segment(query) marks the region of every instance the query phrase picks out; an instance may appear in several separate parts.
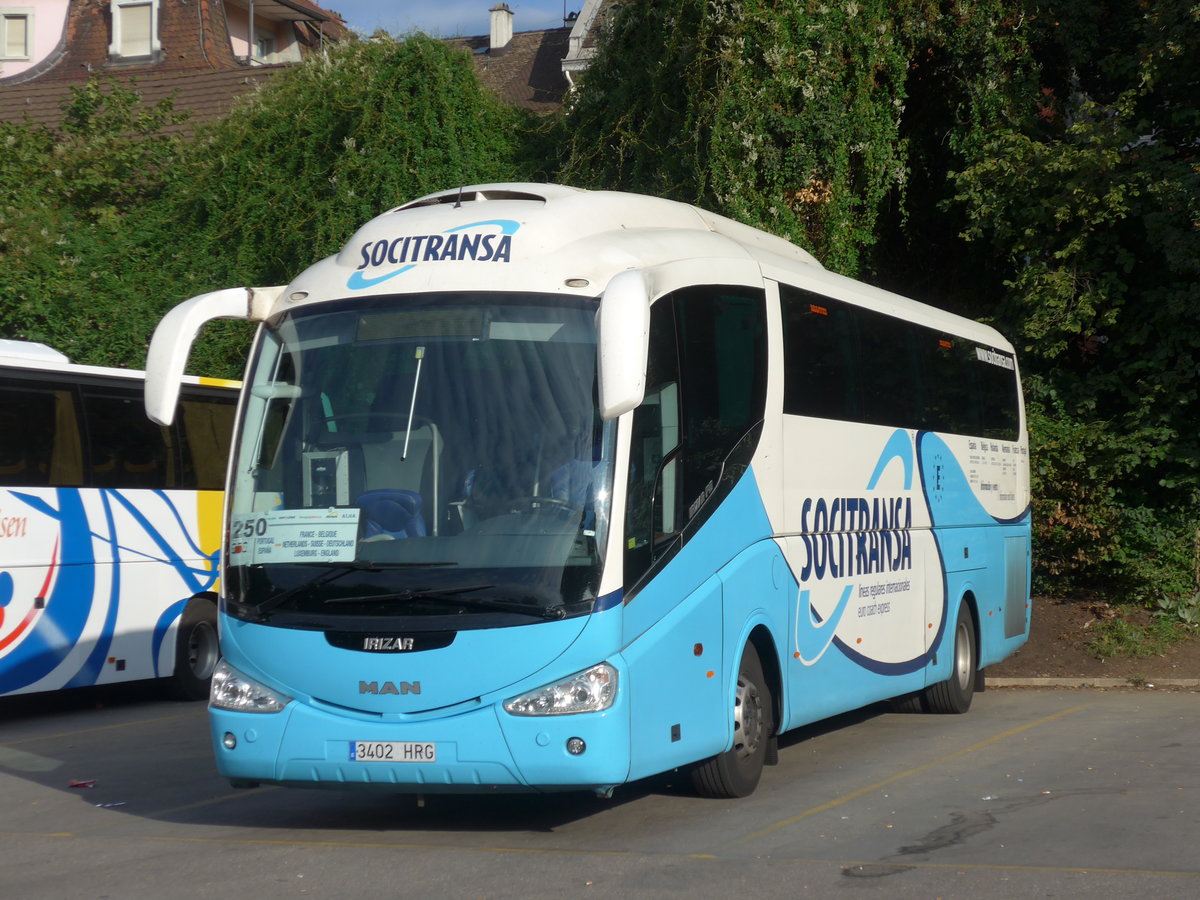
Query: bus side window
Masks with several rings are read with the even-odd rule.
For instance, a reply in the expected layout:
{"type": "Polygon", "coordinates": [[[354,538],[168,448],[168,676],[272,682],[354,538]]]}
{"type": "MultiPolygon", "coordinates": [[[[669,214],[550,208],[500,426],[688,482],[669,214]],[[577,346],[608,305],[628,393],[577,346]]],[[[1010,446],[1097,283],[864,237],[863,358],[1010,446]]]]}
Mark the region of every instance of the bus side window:
{"type": "Polygon", "coordinates": [[[680,467],[676,458],[680,442],[679,368],[673,305],[665,298],[652,306],[645,400],[634,412],[625,524],[625,583],[628,588],[636,583],[653,562],[656,541],[677,528],[679,494],[678,485],[680,467]]]}
{"type": "Polygon", "coordinates": [[[779,287],[782,304],[786,364],[784,368],[784,410],[785,414],[854,421],[861,417],[856,359],[856,345],[853,322],[846,306],[823,296],[781,283],[779,287]]]}
{"type": "Polygon", "coordinates": [[[181,415],[177,419],[181,432],[182,474],[180,487],[201,490],[224,490],[225,462],[229,452],[236,408],[234,398],[229,396],[215,397],[185,394],[180,402],[181,415]]]}
{"type": "Polygon", "coordinates": [[[135,394],[99,394],[85,390],[83,399],[88,431],[91,477],[90,482],[93,487],[162,489],[177,487],[179,478],[177,444],[172,427],[156,425],[146,417],[140,398],[135,394]]]}
{"type": "Polygon", "coordinates": [[[70,389],[50,389],[50,385],[37,385],[26,382],[9,382],[0,385],[0,484],[7,486],[78,486],[82,484],[82,449],[73,393],[70,389]]]}
{"type": "Polygon", "coordinates": [[[767,375],[765,301],[762,290],[730,286],[702,286],[682,290],[674,297],[679,330],[683,403],[682,509],[687,521],[706,514],[726,494],[748,466],[756,441],[743,441],[764,418],[767,375]]]}
{"type": "Polygon", "coordinates": [[[631,588],[660,556],[686,539],[687,529],[706,518],[747,468],[765,410],[766,375],[765,298],[761,289],[707,285],[688,287],[657,301],[651,311],[647,387],[644,403],[634,412],[626,519],[625,584],[631,588]]]}
{"type": "Polygon", "coordinates": [[[916,327],[899,319],[869,310],[854,309],[858,342],[856,368],[860,377],[860,421],[867,424],[898,427],[922,421],[923,402],[914,343],[920,330],[916,327]]]}

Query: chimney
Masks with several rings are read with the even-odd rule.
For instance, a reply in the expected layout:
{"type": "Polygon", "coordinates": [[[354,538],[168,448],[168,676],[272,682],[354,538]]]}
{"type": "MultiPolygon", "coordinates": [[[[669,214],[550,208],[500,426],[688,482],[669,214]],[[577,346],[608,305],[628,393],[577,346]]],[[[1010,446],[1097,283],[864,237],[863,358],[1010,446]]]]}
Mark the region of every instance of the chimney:
{"type": "Polygon", "coordinates": [[[503,50],[511,40],[513,33],[512,21],[514,15],[506,2],[498,2],[489,10],[491,15],[490,26],[490,52],[495,52],[503,50]]]}

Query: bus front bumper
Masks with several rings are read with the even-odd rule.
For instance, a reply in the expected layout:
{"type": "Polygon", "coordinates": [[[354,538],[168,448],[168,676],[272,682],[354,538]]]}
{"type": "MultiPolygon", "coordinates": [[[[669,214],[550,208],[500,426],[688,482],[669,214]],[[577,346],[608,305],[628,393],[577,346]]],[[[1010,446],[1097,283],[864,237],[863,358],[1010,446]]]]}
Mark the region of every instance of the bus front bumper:
{"type": "Polygon", "coordinates": [[[588,790],[605,793],[628,778],[630,763],[628,715],[621,700],[605,712],[558,716],[518,717],[506,713],[498,706],[484,706],[454,715],[369,720],[337,714],[294,700],[278,713],[246,713],[210,708],[210,727],[218,771],[238,786],[266,783],[308,787],[361,788],[418,793],[454,793],[495,790],[535,791],[588,790]]]}

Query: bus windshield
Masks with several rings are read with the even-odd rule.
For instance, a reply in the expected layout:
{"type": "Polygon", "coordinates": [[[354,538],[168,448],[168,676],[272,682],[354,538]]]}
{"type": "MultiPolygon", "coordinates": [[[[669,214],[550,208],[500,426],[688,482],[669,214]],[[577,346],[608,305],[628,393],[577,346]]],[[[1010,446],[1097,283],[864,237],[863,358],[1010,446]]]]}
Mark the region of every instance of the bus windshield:
{"type": "Polygon", "coordinates": [[[238,617],[285,627],[400,627],[433,630],[516,625],[587,614],[596,600],[611,494],[613,426],[600,420],[596,404],[595,300],[555,296],[439,293],[352,300],[284,313],[266,324],[251,368],[232,475],[228,537],[227,610],[238,617]]]}

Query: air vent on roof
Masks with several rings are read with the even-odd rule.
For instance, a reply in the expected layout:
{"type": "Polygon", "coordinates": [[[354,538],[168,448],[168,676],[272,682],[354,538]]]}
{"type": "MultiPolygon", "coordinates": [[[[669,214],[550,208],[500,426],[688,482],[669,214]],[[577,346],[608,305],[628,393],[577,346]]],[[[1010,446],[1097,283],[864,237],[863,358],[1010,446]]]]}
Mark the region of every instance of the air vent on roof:
{"type": "Polygon", "coordinates": [[[451,204],[486,201],[503,200],[530,201],[544,204],[547,199],[543,196],[526,192],[508,190],[491,189],[487,190],[473,190],[453,191],[425,198],[397,208],[403,210],[446,204],[451,204]]]}

